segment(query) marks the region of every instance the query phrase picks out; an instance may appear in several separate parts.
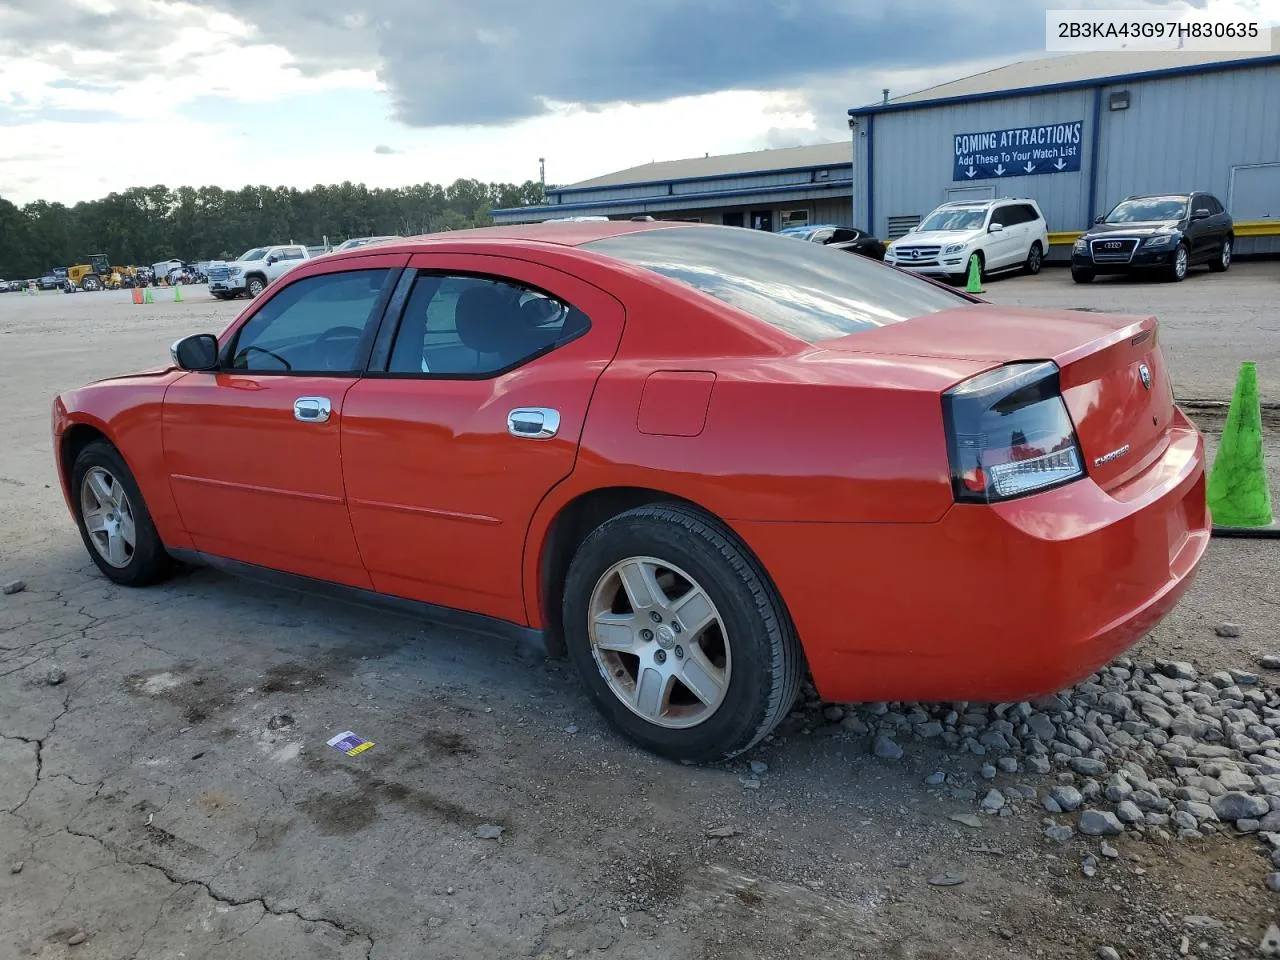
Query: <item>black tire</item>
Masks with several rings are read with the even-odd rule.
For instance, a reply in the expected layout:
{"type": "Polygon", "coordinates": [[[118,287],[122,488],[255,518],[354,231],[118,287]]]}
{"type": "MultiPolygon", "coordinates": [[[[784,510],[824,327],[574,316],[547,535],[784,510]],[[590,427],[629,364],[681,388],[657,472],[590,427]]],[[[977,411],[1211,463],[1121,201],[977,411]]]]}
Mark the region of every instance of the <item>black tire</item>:
{"type": "Polygon", "coordinates": [[[1180,282],[1186,278],[1190,268],[1190,257],[1189,250],[1185,243],[1180,242],[1174,250],[1173,255],[1173,260],[1165,272],[1165,279],[1169,282],[1180,282]],[[1180,256],[1182,265],[1180,273],[1179,266],[1180,256]]]}
{"type": "Polygon", "coordinates": [[[106,441],[99,440],[86,444],[73,463],[70,488],[77,524],[87,551],[103,574],[118,584],[137,587],[153,584],[169,576],[173,568],[172,560],[166,552],[155,528],[139,488],[129,468],[116,448],[106,441]],[[135,545],[127,563],[122,566],[114,566],[105,559],[93,541],[85,524],[83,487],[86,475],[95,468],[101,468],[123,487],[135,528],[135,545]]]}
{"type": "Polygon", "coordinates": [[[102,289],[102,284],[100,280],[96,275],[91,274],[84,277],[81,284],[82,289],[87,292],[94,292],[102,289]]]}
{"type": "Polygon", "coordinates": [[[570,566],[563,595],[565,638],[569,655],[597,707],[616,728],[650,751],[674,760],[699,763],[728,759],[747,750],[772,731],[794,705],[804,670],[803,652],[783,604],[756,561],[725,527],[697,510],[677,504],[658,504],[633,509],[604,522],[579,547],[570,566]],[[600,579],[615,564],[630,557],[653,557],[677,566],[700,585],[721,615],[732,653],[732,667],[722,701],[708,717],[695,725],[673,730],[648,721],[628,707],[611,688],[595,657],[588,627],[591,597],[600,579]]]}
{"type": "Polygon", "coordinates": [[[1043,251],[1039,241],[1034,241],[1031,247],[1024,265],[1025,272],[1031,275],[1036,275],[1040,273],[1043,263],[1043,251]]]}
{"type": "Polygon", "coordinates": [[[1225,272],[1230,268],[1233,252],[1233,237],[1228,237],[1223,242],[1217,255],[1208,262],[1209,269],[1214,272],[1225,272]]]}
{"type": "Polygon", "coordinates": [[[1094,271],[1086,269],[1082,269],[1073,267],[1071,270],[1071,276],[1074,282],[1084,284],[1091,283],[1095,277],[1094,271]]]}
{"type": "Polygon", "coordinates": [[[266,286],[266,280],[258,275],[254,275],[247,278],[245,290],[247,295],[250,299],[254,299],[262,293],[266,286]]]}

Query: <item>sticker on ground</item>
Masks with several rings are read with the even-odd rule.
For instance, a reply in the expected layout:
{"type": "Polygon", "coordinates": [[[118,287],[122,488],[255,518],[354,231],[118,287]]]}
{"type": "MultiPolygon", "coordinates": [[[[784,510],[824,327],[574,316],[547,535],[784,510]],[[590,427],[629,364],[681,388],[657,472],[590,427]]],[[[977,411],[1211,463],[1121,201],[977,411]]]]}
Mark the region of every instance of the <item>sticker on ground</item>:
{"type": "Polygon", "coordinates": [[[349,756],[355,756],[374,746],[374,742],[365,740],[351,731],[345,731],[327,741],[328,745],[337,749],[349,756]]]}

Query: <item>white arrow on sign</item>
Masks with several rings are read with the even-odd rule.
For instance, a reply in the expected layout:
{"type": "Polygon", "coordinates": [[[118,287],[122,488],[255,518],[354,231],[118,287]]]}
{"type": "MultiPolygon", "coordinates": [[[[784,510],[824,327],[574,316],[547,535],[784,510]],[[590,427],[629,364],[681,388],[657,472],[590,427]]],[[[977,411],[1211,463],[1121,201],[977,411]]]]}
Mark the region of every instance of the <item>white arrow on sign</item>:
{"type": "Polygon", "coordinates": [[[977,172],[973,166],[970,166],[966,172],[966,176],[970,178],[974,177],[977,172]]]}
{"type": "Polygon", "coordinates": [[[1030,173],[1034,170],[1035,166],[1032,162],[1028,161],[1024,166],[1024,170],[1028,173],[1030,173]]]}
{"type": "Polygon", "coordinates": [[[1005,169],[1001,163],[992,171],[998,176],[1002,176],[1005,171],[1005,169]]]}
{"type": "Polygon", "coordinates": [[[1061,158],[1059,158],[1054,165],[1055,168],[1060,171],[1064,169],[1067,165],[1065,161],[1061,158]]]}

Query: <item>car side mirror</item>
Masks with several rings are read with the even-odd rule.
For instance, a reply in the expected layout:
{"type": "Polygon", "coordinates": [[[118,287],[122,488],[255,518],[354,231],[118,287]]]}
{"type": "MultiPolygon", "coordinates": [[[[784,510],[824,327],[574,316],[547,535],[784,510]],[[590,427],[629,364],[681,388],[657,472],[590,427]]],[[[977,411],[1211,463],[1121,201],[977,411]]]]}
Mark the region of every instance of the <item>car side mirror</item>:
{"type": "Polygon", "coordinates": [[[1198,220],[1208,218],[1211,214],[1207,208],[1199,208],[1193,211],[1192,219],[1198,220]]]}
{"type": "Polygon", "coordinates": [[[216,370],[218,366],[218,340],[213,334],[196,334],[178,340],[171,346],[171,355],[174,362],[182,370],[194,372],[204,372],[216,370]]]}
{"type": "Polygon", "coordinates": [[[280,260],[280,256],[274,254],[270,254],[266,259],[266,263],[269,265],[274,264],[280,260]]]}
{"type": "Polygon", "coordinates": [[[1102,224],[1105,220],[1105,215],[1101,214],[1095,216],[1093,223],[1097,224],[1102,224]]]}
{"type": "Polygon", "coordinates": [[[988,228],[988,232],[993,234],[996,233],[1003,232],[1004,228],[1002,224],[998,223],[991,223],[988,228]]]}

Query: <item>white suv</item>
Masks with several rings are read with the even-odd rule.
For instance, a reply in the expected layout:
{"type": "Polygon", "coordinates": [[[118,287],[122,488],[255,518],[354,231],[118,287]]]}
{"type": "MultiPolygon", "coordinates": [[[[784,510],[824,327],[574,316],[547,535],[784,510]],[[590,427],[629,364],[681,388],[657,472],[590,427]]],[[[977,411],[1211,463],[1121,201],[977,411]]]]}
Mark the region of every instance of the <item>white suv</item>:
{"type": "Polygon", "coordinates": [[[944,276],[958,283],[966,278],[971,258],[976,257],[983,275],[1018,268],[1034,274],[1039,272],[1049,245],[1047,224],[1035,200],[1003,198],[995,200],[950,202],[939,206],[907,234],[891,243],[886,250],[886,263],[931,276],[944,276]]]}

